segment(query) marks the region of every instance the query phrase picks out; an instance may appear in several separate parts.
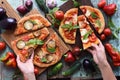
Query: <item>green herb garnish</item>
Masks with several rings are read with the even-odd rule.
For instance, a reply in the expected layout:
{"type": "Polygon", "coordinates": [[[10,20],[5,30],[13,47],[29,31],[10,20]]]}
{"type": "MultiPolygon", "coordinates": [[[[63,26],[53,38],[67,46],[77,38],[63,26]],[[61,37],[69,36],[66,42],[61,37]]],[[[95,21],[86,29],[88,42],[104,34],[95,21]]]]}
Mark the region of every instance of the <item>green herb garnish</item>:
{"type": "Polygon", "coordinates": [[[75,0],[72,0],[74,5],[74,7],[79,7],[80,5],[80,3],[75,0]]]}
{"type": "Polygon", "coordinates": [[[35,38],[36,39],[31,39],[25,44],[28,45],[32,45],[30,44],[35,45],[43,45],[45,43],[43,41],[35,38]]]}
{"type": "Polygon", "coordinates": [[[48,52],[53,53],[56,51],[56,48],[47,48],[48,52]]]}
{"type": "Polygon", "coordinates": [[[83,36],[83,40],[86,40],[93,31],[91,30],[89,31],[83,36]]]}
{"type": "Polygon", "coordinates": [[[95,12],[92,12],[91,14],[92,18],[98,18],[98,17],[95,12]]]}
{"type": "Polygon", "coordinates": [[[102,25],[100,20],[96,20],[96,22],[95,23],[99,26],[97,27],[101,27],[101,25],[102,25]]]}
{"type": "Polygon", "coordinates": [[[33,25],[37,25],[38,23],[34,20],[29,20],[33,25]]]}
{"type": "Polygon", "coordinates": [[[64,24],[62,27],[62,28],[67,29],[70,31],[75,29],[80,28],[80,27],[76,25],[72,25],[72,22],[69,23],[71,24],[64,24]]]}
{"type": "Polygon", "coordinates": [[[47,62],[47,59],[43,57],[41,60],[41,62],[47,62]]]}

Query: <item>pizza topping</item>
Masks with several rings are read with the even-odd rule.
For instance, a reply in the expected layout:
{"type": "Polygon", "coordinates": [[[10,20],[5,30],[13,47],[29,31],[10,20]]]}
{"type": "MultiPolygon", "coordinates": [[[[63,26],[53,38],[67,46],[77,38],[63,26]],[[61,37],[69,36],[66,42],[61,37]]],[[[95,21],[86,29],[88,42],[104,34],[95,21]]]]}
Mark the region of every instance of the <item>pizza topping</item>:
{"type": "Polygon", "coordinates": [[[83,13],[84,15],[86,13],[86,9],[84,8],[81,9],[83,13]]]}
{"type": "Polygon", "coordinates": [[[81,29],[80,28],[81,36],[84,36],[87,32],[87,30],[85,29],[81,29]]]}
{"type": "Polygon", "coordinates": [[[23,40],[19,40],[16,45],[18,49],[23,49],[25,46],[25,42],[23,40]]]}
{"type": "Polygon", "coordinates": [[[89,17],[91,14],[90,10],[87,10],[85,14],[86,17],[89,17]]]}
{"type": "Polygon", "coordinates": [[[37,31],[33,33],[35,37],[37,37],[41,35],[41,32],[39,31],[37,31]]]}
{"type": "Polygon", "coordinates": [[[75,30],[68,31],[68,30],[63,33],[65,33],[65,37],[68,39],[73,40],[75,40],[74,34],[75,30]]]}
{"type": "Polygon", "coordinates": [[[98,18],[97,14],[94,12],[92,12],[91,15],[91,17],[96,19],[97,18],[98,18]]]}
{"type": "Polygon", "coordinates": [[[89,40],[92,42],[95,42],[97,38],[93,32],[90,37],[89,36],[89,40]]]}
{"type": "Polygon", "coordinates": [[[47,61],[47,60],[44,56],[42,59],[41,57],[41,62],[46,63],[47,61]]]}
{"type": "Polygon", "coordinates": [[[37,25],[38,24],[36,20],[27,20],[30,21],[33,25],[37,25]]]}
{"type": "Polygon", "coordinates": [[[32,29],[34,26],[32,22],[30,21],[26,21],[24,24],[24,28],[27,30],[32,30],[32,29]]]}
{"type": "Polygon", "coordinates": [[[89,35],[94,31],[90,30],[83,36],[83,40],[84,40],[86,41],[84,42],[89,41],[87,40],[89,36],[89,35]]]}
{"type": "Polygon", "coordinates": [[[46,55],[47,63],[48,63],[52,62],[54,58],[52,54],[48,54],[46,55]]]}
{"type": "Polygon", "coordinates": [[[85,39],[82,38],[82,42],[84,43],[87,43],[89,40],[89,38],[85,39]]]}
{"type": "Polygon", "coordinates": [[[45,43],[43,41],[35,38],[33,39],[31,39],[25,44],[30,45],[32,44],[33,45],[43,45],[45,43]]]}
{"type": "Polygon", "coordinates": [[[102,25],[100,20],[99,19],[94,22],[96,23],[98,27],[102,27],[100,26],[102,25]]]}
{"type": "Polygon", "coordinates": [[[55,46],[56,47],[55,41],[51,40],[47,43],[47,48],[48,52],[53,53],[56,51],[56,50],[55,46]]]}

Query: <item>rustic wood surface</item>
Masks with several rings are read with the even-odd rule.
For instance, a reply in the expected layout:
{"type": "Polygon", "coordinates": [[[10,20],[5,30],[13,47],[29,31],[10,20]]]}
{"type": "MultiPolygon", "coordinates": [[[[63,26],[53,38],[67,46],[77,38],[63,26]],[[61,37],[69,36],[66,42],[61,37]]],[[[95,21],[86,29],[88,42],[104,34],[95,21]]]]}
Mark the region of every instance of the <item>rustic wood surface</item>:
{"type": "MultiPolygon", "coordinates": [[[[70,75],[71,79],[72,80],[77,80],[88,79],[93,78],[97,79],[95,78],[100,78],[101,76],[99,72],[98,73],[93,75],[89,74],[87,74],[81,67],[78,71],[71,76],[70,75]]],[[[0,62],[1,66],[0,64],[0,80],[12,80],[12,75],[14,74],[15,70],[4,66],[4,64],[0,62]]],[[[113,15],[112,19],[116,26],[119,27],[120,27],[120,1],[118,0],[107,0],[107,1],[108,4],[112,3],[116,3],[118,8],[117,9],[116,13],[114,14],[116,15],[113,15]]],[[[7,0],[10,4],[12,6],[13,10],[17,9],[15,8],[22,4],[22,0],[7,0]]],[[[114,45],[117,49],[120,49],[120,43],[119,45],[120,41],[120,33],[119,35],[119,39],[116,39],[110,40],[110,43],[114,45]]],[[[112,67],[113,70],[116,76],[120,76],[120,67],[112,67]]],[[[47,80],[46,74],[48,73],[46,72],[44,72],[44,73],[39,76],[38,76],[37,80],[47,80]]],[[[17,15],[19,14],[14,14],[17,12],[13,13],[15,12],[10,13],[9,11],[11,10],[10,7],[5,7],[5,9],[9,9],[7,12],[8,16],[12,14],[13,14],[15,15],[11,17],[19,16],[17,15]]],[[[34,4],[33,7],[33,8],[37,8],[38,9],[40,13],[44,15],[42,11],[40,10],[35,2],[35,0],[32,0],[34,4]]],[[[94,7],[97,7],[97,4],[99,0],[91,0],[92,3],[94,7]]],[[[6,52],[10,50],[8,46],[7,46],[6,50],[2,52],[0,52],[1,53],[0,56],[2,56],[6,52]]],[[[8,6],[9,6],[9,4],[2,2],[5,0],[0,0],[0,3],[3,8],[3,6],[4,4],[8,6]]],[[[57,0],[58,4],[58,6],[59,6],[64,3],[63,1],[59,0],[57,0]]],[[[54,78],[62,78],[64,77],[59,74],[53,77],[54,78]]],[[[104,13],[104,17],[106,18],[106,24],[107,22],[107,18],[104,13]]],[[[86,57],[90,55],[86,55],[85,58],[89,58],[88,57],[86,57]]],[[[16,19],[18,20],[21,18],[19,17],[16,19]]],[[[67,67],[64,67],[66,68],[63,68],[64,71],[67,67]]],[[[66,79],[64,80],[68,80],[70,79],[66,79]]],[[[0,40],[2,40],[1,37],[0,40]]],[[[65,65],[67,66],[66,63],[65,65]]],[[[84,0],[86,1],[88,0],[84,0]]]]}

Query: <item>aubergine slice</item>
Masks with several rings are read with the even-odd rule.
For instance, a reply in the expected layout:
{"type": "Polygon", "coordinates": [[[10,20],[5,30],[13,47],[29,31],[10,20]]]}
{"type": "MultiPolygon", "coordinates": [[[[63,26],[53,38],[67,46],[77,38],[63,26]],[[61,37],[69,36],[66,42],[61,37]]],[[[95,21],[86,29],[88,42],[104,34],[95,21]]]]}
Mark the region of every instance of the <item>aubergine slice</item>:
{"type": "Polygon", "coordinates": [[[25,42],[23,40],[19,40],[16,45],[18,49],[23,49],[25,46],[25,42]]]}
{"type": "Polygon", "coordinates": [[[47,51],[51,53],[54,53],[56,50],[56,44],[54,40],[50,40],[47,44],[47,51]]]}
{"type": "Polygon", "coordinates": [[[35,37],[37,37],[41,35],[41,32],[39,31],[37,31],[33,33],[35,37]]]}
{"type": "Polygon", "coordinates": [[[29,20],[24,23],[24,28],[27,30],[32,30],[32,29],[34,26],[34,24],[30,21],[29,20]]]}
{"type": "Polygon", "coordinates": [[[54,59],[54,58],[53,54],[47,54],[45,57],[47,61],[45,62],[48,63],[49,63],[53,61],[54,59]]]}

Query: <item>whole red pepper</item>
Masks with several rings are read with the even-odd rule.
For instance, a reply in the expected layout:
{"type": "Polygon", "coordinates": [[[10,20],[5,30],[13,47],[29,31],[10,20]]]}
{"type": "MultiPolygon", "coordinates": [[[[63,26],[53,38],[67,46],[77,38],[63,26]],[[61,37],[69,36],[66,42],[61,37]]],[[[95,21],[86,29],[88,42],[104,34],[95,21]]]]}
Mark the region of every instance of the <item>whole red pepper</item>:
{"type": "Polygon", "coordinates": [[[99,4],[98,2],[98,7],[101,8],[103,8],[106,4],[106,0],[100,0],[99,4]]]}
{"type": "Polygon", "coordinates": [[[7,52],[6,55],[1,58],[0,59],[3,63],[4,62],[8,60],[10,58],[15,58],[14,54],[11,52],[7,52]]]}
{"type": "Polygon", "coordinates": [[[112,16],[115,12],[117,7],[116,4],[113,3],[105,6],[104,6],[103,10],[108,16],[112,16]]]}
{"type": "Polygon", "coordinates": [[[16,60],[15,58],[9,58],[9,60],[4,64],[7,66],[11,67],[16,68],[17,65],[16,60]]]}
{"type": "Polygon", "coordinates": [[[65,57],[65,62],[66,62],[70,63],[75,61],[75,57],[73,56],[72,52],[68,51],[70,52],[68,52],[64,55],[65,57]]]}

